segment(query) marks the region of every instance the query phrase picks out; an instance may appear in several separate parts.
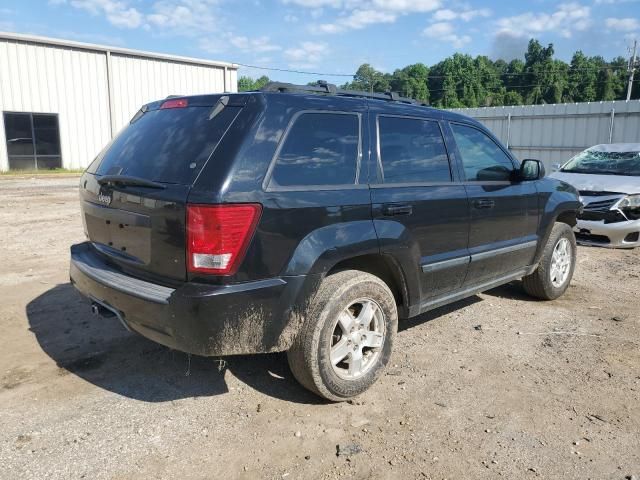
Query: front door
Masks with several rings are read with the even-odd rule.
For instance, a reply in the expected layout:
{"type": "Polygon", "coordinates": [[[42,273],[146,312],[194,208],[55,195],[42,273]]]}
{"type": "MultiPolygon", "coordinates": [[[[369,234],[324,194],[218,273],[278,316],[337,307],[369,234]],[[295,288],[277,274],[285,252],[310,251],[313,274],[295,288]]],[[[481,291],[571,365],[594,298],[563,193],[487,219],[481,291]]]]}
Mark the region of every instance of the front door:
{"type": "Polygon", "coordinates": [[[452,137],[455,143],[465,187],[469,201],[470,215],[469,246],[471,261],[464,285],[472,285],[487,282],[513,272],[521,270],[532,262],[537,244],[538,204],[535,182],[519,182],[514,174],[517,164],[493,138],[480,128],[460,123],[450,123],[452,137]]]}
{"type": "Polygon", "coordinates": [[[409,285],[419,285],[419,292],[410,300],[414,307],[438,295],[459,288],[465,277],[470,258],[467,247],[469,212],[466,192],[459,180],[457,170],[451,165],[444,141],[440,122],[436,119],[377,113],[372,106],[371,115],[372,136],[377,142],[375,154],[377,177],[371,184],[372,208],[374,221],[382,253],[391,254],[403,264],[404,270],[414,277],[406,279],[409,285]]]}

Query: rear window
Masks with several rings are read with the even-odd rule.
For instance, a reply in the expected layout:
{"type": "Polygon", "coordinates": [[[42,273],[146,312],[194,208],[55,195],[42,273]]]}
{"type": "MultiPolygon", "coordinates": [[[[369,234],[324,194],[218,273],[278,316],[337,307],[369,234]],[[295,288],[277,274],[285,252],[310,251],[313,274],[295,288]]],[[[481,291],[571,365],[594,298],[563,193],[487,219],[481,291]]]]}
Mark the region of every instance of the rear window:
{"type": "Polygon", "coordinates": [[[271,179],[271,186],[313,186],[346,185],[355,183],[359,150],[360,122],[357,114],[326,113],[314,113],[302,113],[290,129],[276,160],[271,179]]]}
{"type": "Polygon", "coordinates": [[[123,130],[93,164],[90,171],[94,168],[97,175],[128,175],[163,183],[192,184],[226,130],[240,111],[240,107],[228,106],[210,120],[212,107],[198,107],[178,108],[148,111],[123,130]]]}

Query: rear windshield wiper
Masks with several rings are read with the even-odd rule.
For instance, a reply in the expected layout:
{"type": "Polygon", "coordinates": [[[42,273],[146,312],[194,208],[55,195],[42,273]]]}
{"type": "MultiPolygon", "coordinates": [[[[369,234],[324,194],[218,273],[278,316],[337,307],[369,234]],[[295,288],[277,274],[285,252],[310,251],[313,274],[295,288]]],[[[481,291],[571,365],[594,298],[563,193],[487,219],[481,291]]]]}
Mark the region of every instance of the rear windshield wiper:
{"type": "Polygon", "coordinates": [[[160,183],[138,177],[122,175],[105,175],[98,179],[98,183],[101,185],[106,185],[106,184],[138,186],[150,188],[160,189],[164,189],[167,187],[160,183]]]}

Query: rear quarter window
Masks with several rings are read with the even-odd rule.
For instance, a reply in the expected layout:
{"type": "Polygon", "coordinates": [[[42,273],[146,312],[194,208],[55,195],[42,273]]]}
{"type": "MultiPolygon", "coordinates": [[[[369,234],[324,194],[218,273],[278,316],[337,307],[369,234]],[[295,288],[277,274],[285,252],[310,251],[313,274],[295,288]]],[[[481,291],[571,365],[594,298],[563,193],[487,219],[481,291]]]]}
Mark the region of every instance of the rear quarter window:
{"type": "Polygon", "coordinates": [[[163,183],[192,184],[227,129],[233,122],[241,108],[229,105],[221,112],[210,119],[212,107],[195,106],[186,108],[178,108],[149,111],[135,120],[119,134],[89,168],[99,175],[128,175],[163,183]]]}
{"type": "Polygon", "coordinates": [[[272,170],[269,187],[330,186],[355,184],[356,180],[358,161],[360,150],[360,118],[358,114],[340,113],[306,112],[299,115],[289,129],[282,145],[278,151],[272,170]]]}

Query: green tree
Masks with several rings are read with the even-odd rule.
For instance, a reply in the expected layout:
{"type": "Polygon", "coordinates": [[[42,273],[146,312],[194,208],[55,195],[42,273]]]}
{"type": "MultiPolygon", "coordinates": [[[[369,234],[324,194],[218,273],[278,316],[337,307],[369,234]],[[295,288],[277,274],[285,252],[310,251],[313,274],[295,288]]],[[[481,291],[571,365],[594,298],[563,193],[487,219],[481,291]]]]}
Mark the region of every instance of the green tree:
{"type": "Polygon", "coordinates": [[[254,87],[256,89],[260,89],[266,85],[267,84],[271,82],[270,78],[267,76],[262,75],[264,76],[262,76],[255,80],[254,87]]]}
{"type": "Polygon", "coordinates": [[[406,97],[412,98],[424,102],[429,102],[429,96],[428,81],[429,69],[424,64],[418,63],[406,67],[400,70],[394,72],[390,81],[390,87],[392,91],[395,91],[406,97]]]}
{"type": "Polygon", "coordinates": [[[474,107],[483,106],[500,105],[505,92],[498,70],[493,62],[486,56],[479,56],[474,59],[469,55],[457,53],[432,67],[429,79],[429,85],[432,103],[437,106],[445,108],[474,107]]]}
{"type": "MultiPolygon", "coordinates": [[[[601,57],[589,57],[580,51],[575,52],[570,63],[555,59],[553,43],[544,47],[539,41],[531,39],[523,59],[500,59],[493,61],[485,56],[473,56],[457,53],[429,67],[419,63],[395,70],[392,75],[377,71],[369,64],[360,65],[351,83],[346,83],[342,88],[378,92],[392,90],[406,96],[429,102],[435,106],[443,108],[475,107],[505,105],[555,103],[566,101],[575,102],[621,99],[626,96],[626,60],[619,56],[608,62],[601,57]]],[[[633,97],[640,96],[640,81],[634,86],[633,97]]]]}
{"type": "Polygon", "coordinates": [[[255,80],[250,77],[246,76],[241,76],[238,80],[238,91],[242,92],[245,91],[249,91],[258,90],[271,81],[268,76],[262,76],[255,80]]]}
{"type": "Polygon", "coordinates": [[[343,88],[353,90],[372,92],[385,92],[390,90],[390,82],[391,76],[378,71],[368,64],[362,64],[356,72],[353,78],[353,82],[343,85],[343,88]]]}
{"type": "MultiPolygon", "coordinates": [[[[628,81],[627,72],[627,64],[628,60],[623,57],[619,56],[613,59],[608,65],[608,67],[611,82],[610,87],[614,97],[613,99],[626,99],[627,79],[628,81]]],[[[638,98],[635,94],[632,98],[638,98]]],[[[636,88],[639,86],[636,83],[636,88]]]]}
{"type": "Polygon", "coordinates": [[[474,82],[475,86],[475,95],[478,106],[494,106],[503,104],[503,98],[506,91],[502,83],[500,75],[500,69],[503,68],[503,64],[498,66],[486,56],[479,56],[474,59],[474,64],[473,68],[476,77],[474,82]]]}
{"type": "Polygon", "coordinates": [[[525,102],[524,101],[521,94],[516,91],[512,90],[510,91],[506,91],[504,96],[503,99],[503,105],[521,105],[525,102]]]}
{"type": "Polygon", "coordinates": [[[567,88],[564,94],[564,100],[570,102],[583,102],[594,101],[597,96],[596,88],[597,84],[598,70],[597,60],[585,56],[582,51],[576,51],[573,56],[568,71],[567,88]]]}
{"type": "Polygon", "coordinates": [[[242,92],[243,91],[249,91],[254,89],[254,80],[251,78],[247,76],[241,76],[238,80],[238,91],[242,92]]]}
{"type": "Polygon", "coordinates": [[[553,59],[554,49],[552,43],[544,48],[537,40],[533,39],[529,42],[527,51],[525,54],[525,65],[523,77],[527,83],[523,87],[526,93],[522,93],[526,103],[530,104],[553,103],[557,103],[561,102],[563,93],[567,85],[568,69],[567,64],[561,61],[553,59]]]}

